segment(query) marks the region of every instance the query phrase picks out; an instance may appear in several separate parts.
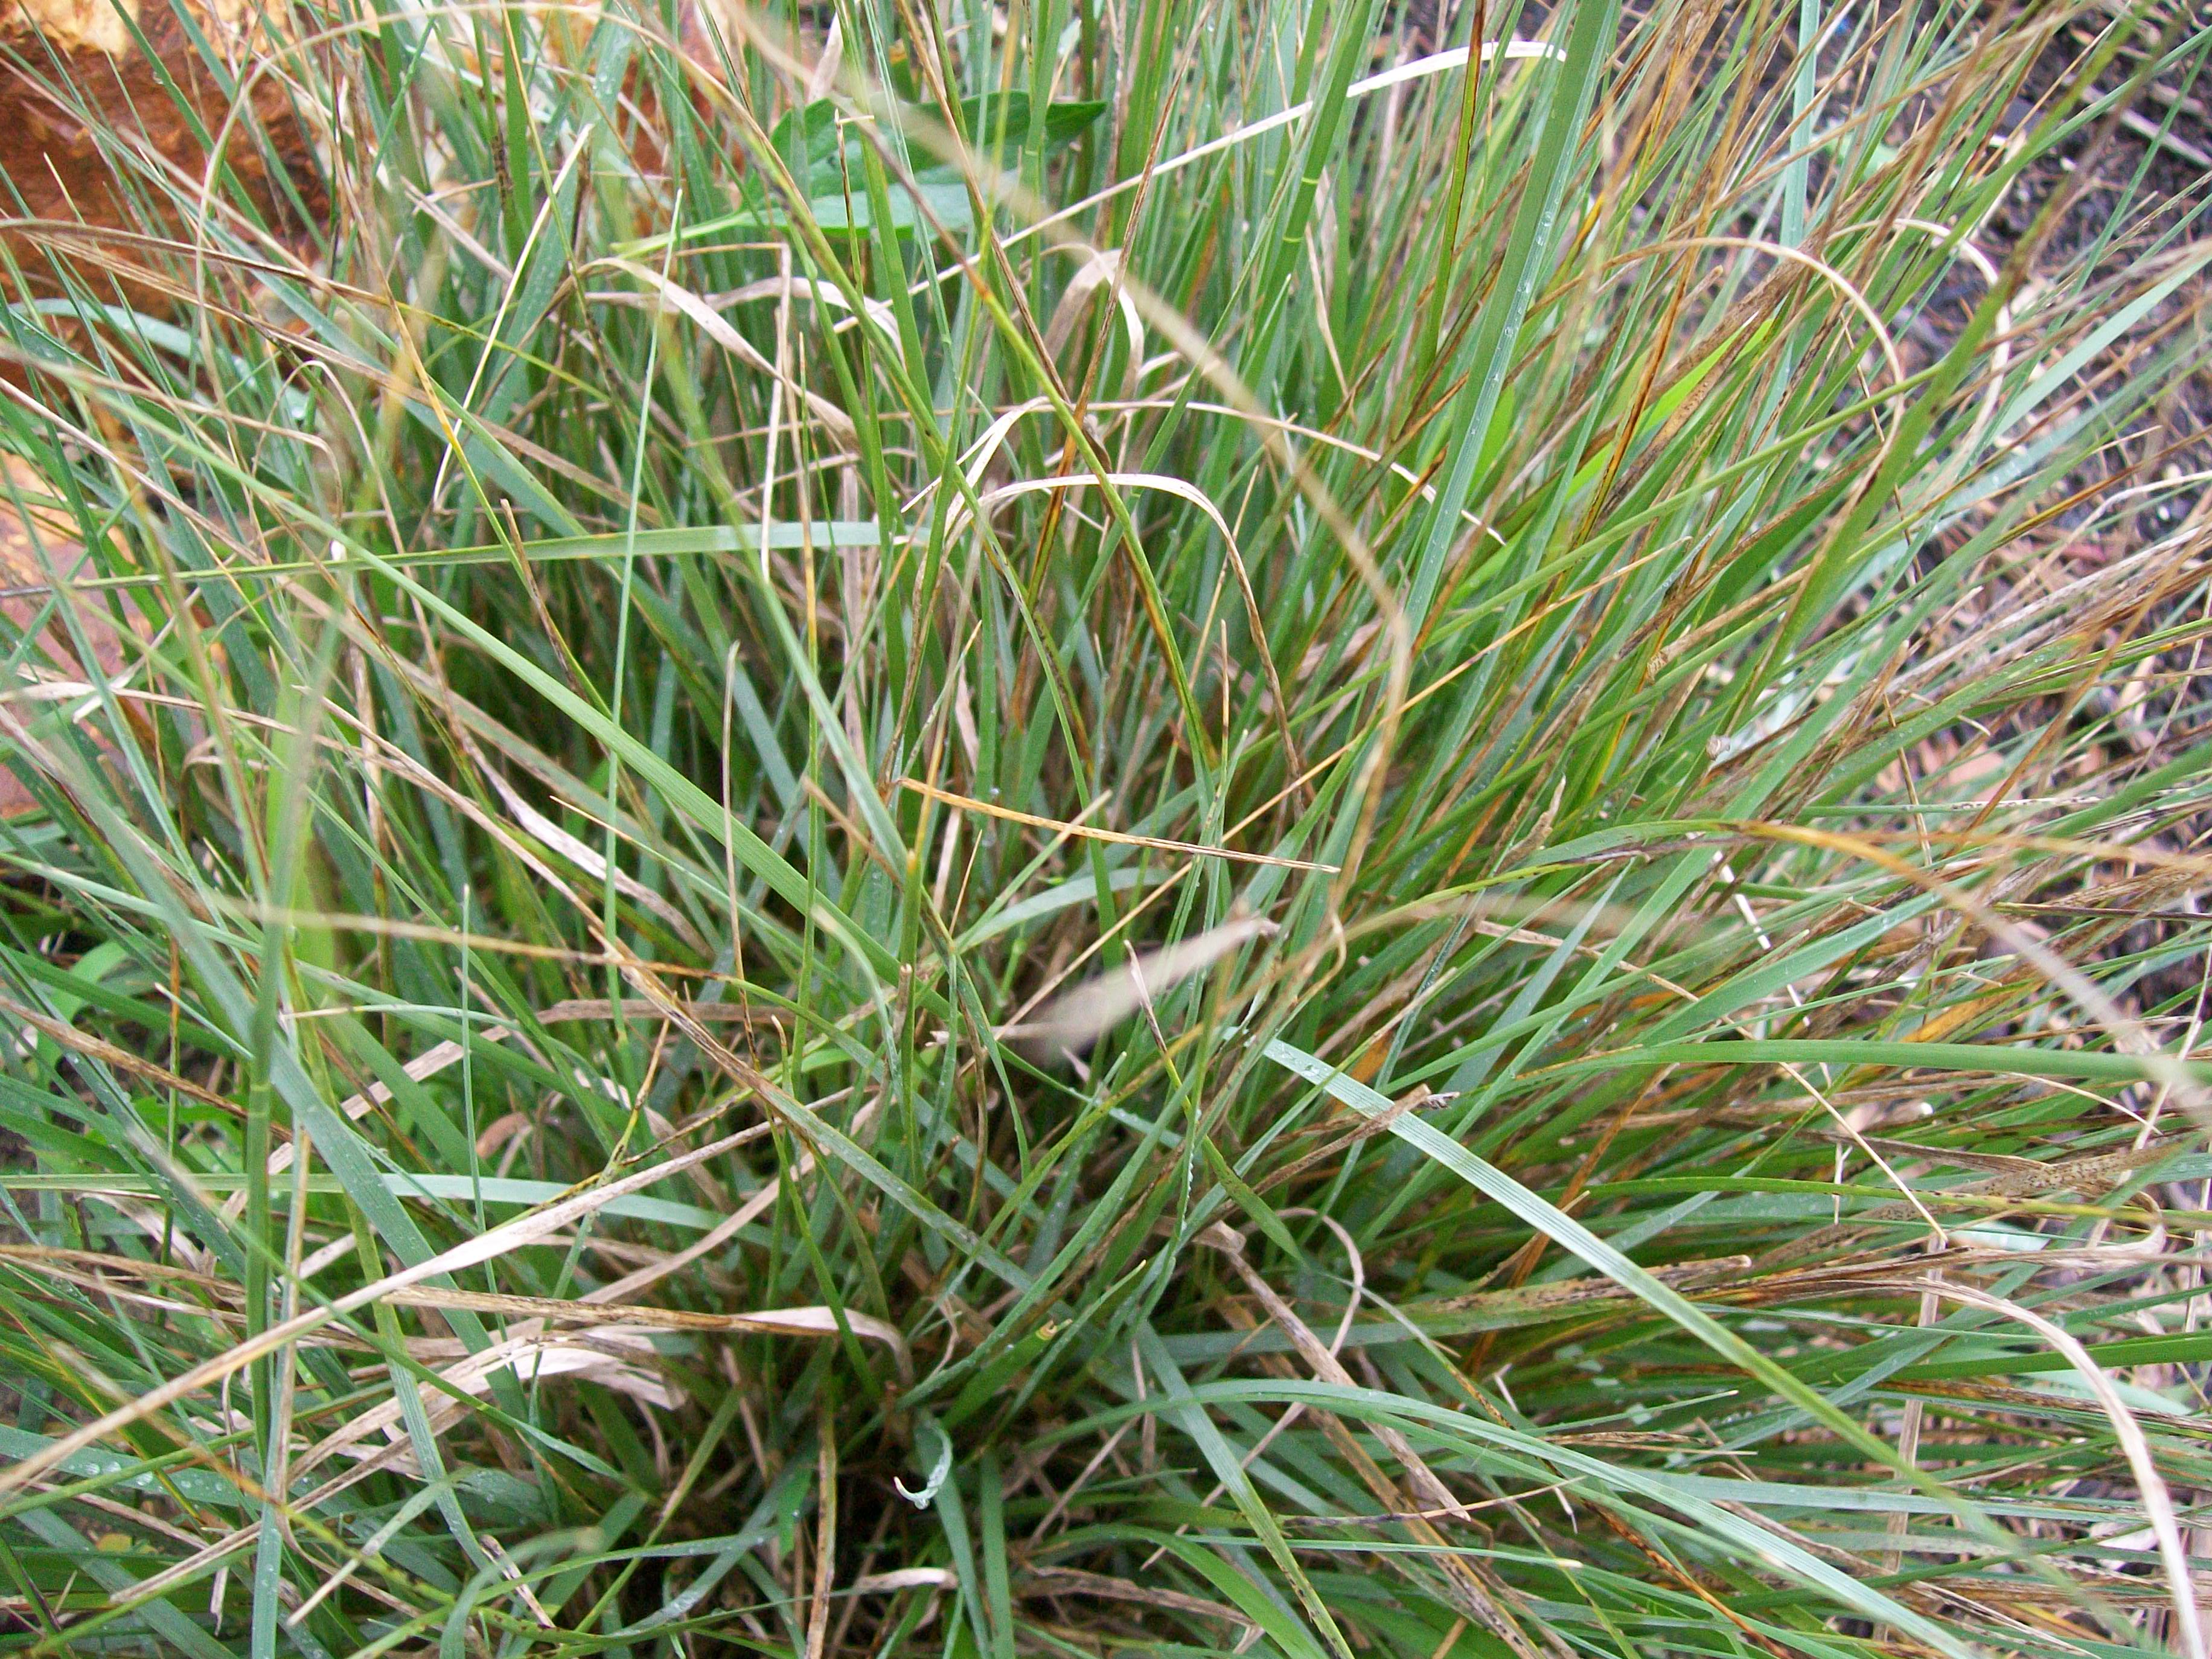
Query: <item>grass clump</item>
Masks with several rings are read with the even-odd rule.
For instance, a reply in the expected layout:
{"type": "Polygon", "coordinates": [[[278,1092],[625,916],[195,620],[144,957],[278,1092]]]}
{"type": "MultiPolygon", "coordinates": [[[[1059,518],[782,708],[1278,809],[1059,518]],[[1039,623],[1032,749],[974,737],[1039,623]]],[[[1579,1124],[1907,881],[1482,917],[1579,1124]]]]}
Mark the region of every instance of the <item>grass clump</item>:
{"type": "MultiPolygon", "coordinates": [[[[0,825],[0,1124],[9,1134],[0,1265],[0,1560],[9,1651],[200,1655],[1281,1653],[1286,1656],[2203,1652],[2188,1553],[2203,1525],[2203,1005],[2205,499],[2186,439],[2203,371],[2203,192],[2155,182],[2207,52],[2189,8],[1478,3],[1438,20],[1376,3],[689,9],[330,4],[276,18],[225,149],[271,155],[270,82],[317,159],[286,193],[106,138],[134,234],[20,216],[10,226],[9,490],[41,571],[9,611],[0,740],[24,808],[0,825]]],[[[19,70],[69,100],[63,61],[18,46],[19,70]]]]}

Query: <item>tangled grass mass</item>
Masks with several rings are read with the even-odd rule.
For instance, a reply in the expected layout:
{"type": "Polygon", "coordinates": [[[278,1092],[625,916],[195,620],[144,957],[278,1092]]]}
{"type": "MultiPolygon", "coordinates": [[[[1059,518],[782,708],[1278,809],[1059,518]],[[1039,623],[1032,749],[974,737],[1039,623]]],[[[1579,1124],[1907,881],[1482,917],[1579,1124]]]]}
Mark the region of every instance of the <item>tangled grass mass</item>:
{"type": "Polygon", "coordinates": [[[0,27],[0,1651],[125,1656],[1444,1659],[2205,1655],[2212,1586],[2207,890],[2212,890],[2212,359],[2207,356],[2211,20],[2191,4],[1799,0],[916,0],[19,3],[0,27]]]}

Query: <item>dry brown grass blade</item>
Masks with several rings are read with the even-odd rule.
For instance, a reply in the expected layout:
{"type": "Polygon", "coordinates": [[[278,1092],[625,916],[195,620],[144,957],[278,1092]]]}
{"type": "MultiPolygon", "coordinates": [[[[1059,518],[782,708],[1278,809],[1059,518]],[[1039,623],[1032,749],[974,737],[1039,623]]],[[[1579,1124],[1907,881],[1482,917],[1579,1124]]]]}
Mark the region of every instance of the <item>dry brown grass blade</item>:
{"type": "MultiPolygon", "coordinates": [[[[244,1117],[244,1109],[191,1079],[103,1040],[76,1030],[73,1026],[0,994],[0,1013],[21,1022],[25,1027],[40,1032],[70,1052],[144,1079],[194,1102],[235,1117],[244,1117]]],[[[272,1133],[284,1133],[281,1127],[272,1126],[272,1133]]]]}
{"type": "Polygon", "coordinates": [[[1230,1606],[1154,1585],[1140,1584],[1083,1570],[1045,1565],[1031,1568],[1015,1581],[1012,1588],[1016,1595],[1036,1598],[1079,1595],[1159,1607],[1222,1621],[1248,1631],[1255,1629],[1248,1616],[1230,1606]]]}
{"type": "MultiPolygon", "coordinates": [[[[548,1325],[832,1337],[839,1334],[839,1312],[822,1305],[732,1313],[711,1313],[632,1304],[616,1305],[525,1296],[419,1287],[392,1291],[382,1299],[398,1305],[460,1310],[538,1320],[548,1325]]],[[[848,1310],[841,1314],[845,1324],[856,1335],[881,1344],[893,1352],[903,1376],[912,1377],[911,1356],[903,1335],[894,1327],[872,1316],[848,1310]]]]}
{"type": "Polygon", "coordinates": [[[1079,1055],[1104,1034],[1180,982],[1207,969],[1252,939],[1276,933],[1275,924],[1262,918],[1245,918],[1230,921],[1193,938],[1133,958],[1128,963],[1063,994],[1032,1021],[1002,1029],[998,1035],[1016,1043],[1020,1051],[1041,1064],[1059,1063],[1079,1055]]]}
{"type": "MultiPolygon", "coordinates": [[[[2172,1155],[2178,1145],[2194,1137],[2181,1134],[2117,1151],[2086,1154],[2072,1159],[2002,1172],[1966,1182],[1945,1193],[1946,1199],[1985,1200],[1994,1211],[2003,1200],[2060,1191],[2102,1193],[2135,1170],[2152,1165],[2172,1155]]],[[[1832,1256],[1843,1243],[1869,1226],[1897,1222],[1915,1214],[1905,1205],[1893,1203],[1871,1207],[1846,1222],[1833,1224],[1788,1243],[1788,1253],[1832,1256]]],[[[2107,1267],[2154,1253],[2161,1246],[2156,1240],[2142,1244],[2099,1245],[2093,1249],[2063,1253],[2107,1267]]],[[[1940,1150],[1920,1148],[1917,1156],[1941,1158],[1940,1150]]],[[[2154,1210],[2151,1218],[2154,1233],[2163,1233],[2154,1210]]]]}
{"type": "MultiPolygon", "coordinates": [[[[1341,1421],[1329,1413],[1313,1413],[1330,1443],[1390,1513],[1406,1517],[1400,1524],[1416,1542],[1432,1552],[1444,1577],[1452,1605],[1504,1642],[1519,1659],[1536,1659],[1527,1636],[1500,1604],[1498,1597],[1473,1560],[1458,1553],[1425,1516],[1427,1512],[1407,1503],[1404,1495],[1341,1421]]],[[[1279,1378],[1295,1378],[1297,1370],[1283,1354],[1261,1354],[1260,1365],[1279,1378]]],[[[1239,1328],[1257,1329],[1260,1324],[1249,1310],[1225,1300],[1221,1311],[1239,1328]]],[[[1568,1659],[1568,1650],[1539,1623],[1537,1629],[1557,1659],[1568,1659]]],[[[1402,1572],[1403,1565],[1394,1555],[1382,1558],[1387,1564],[1402,1572]]],[[[1467,1507],[1452,1498],[1451,1508],[1464,1516],[1467,1507]]]]}
{"type": "MultiPolygon", "coordinates": [[[[1390,1109],[1371,1119],[1352,1115],[1351,1124],[1313,1150],[1252,1182],[1255,1192],[1262,1194],[1293,1180],[1351,1146],[1389,1132],[1391,1125],[1407,1112],[1447,1101],[1450,1097],[1432,1095],[1425,1086],[1419,1086],[1392,1103],[1390,1109]]],[[[1335,1117],[1293,1133],[1303,1135],[1322,1134],[1338,1127],[1343,1119],[1335,1117]]]]}
{"type": "MultiPolygon", "coordinates": [[[[1506,1324],[1529,1322],[1606,1302],[1628,1303],[1636,1300],[1633,1292],[1607,1279],[1584,1279],[1509,1290],[1476,1291],[1405,1305],[1409,1317],[1449,1313],[1493,1317],[1506,1324]]],[[[1730,1285],[1739,1283],[1753,1265],[1749,1255],[1733,1255],[1647,1269],[1659,1281],[1683,1289],[1730,1285]]]]}
{"type": "Polygon", "coordinates": [[[2173,1612],[2185,1659],[2208,1659],[2207,1638],[2198,1607],[2188,1546],[2182,1537],[2171,1493],[2139,1424],[2108,1377],[2075,1337],[2046,1317],[2003,1297],[1931,1276],[1921,1286],[1926,1292],[2007,1316],[2029,1327],[2062,1354],[2087,1384],[2112,1424],[2131,1472],[2170,1583],[2173,1612]]]}
{"type": "MultiPolygon", "coordinates": [[[[1200,1240],[1219,1251],[1320,1379],[1345,1388],[1358,1386],[1348,1370],[1246,1259],[1243,1238],[1218,1223],[1200,1235],[1200,1240]]],[[[1459,1498],[1433,1472],[1398,1429],[1377,1423],[1372,1431],[1402,1464],[1425,1503],[1445,1510],[1456,1520],[1468,1518],[1459,1498]]]]}
{"type": "Polygon", "coordinates": [[[915,778],[902,778],[898,786],[939,803],[1051,831],[1059,836],[1070,836],[1194,856],[1219,858],[1235,861],[1328,874],[1338,872],[1334,866],[1193,842],[1119,832],[1034,815],[944,790],[915,778]]]}
{"type": "Polygon", "coordinates": [[[371,1282],[325,1306],[306,1310],[176,1376],[0,1471],[0,1495],[19,1491],[76,1453],[97,1444],[116,1431],[214,1385],[314,1330],[404,1289],[495,1259],[599,1209],[613,1199],[646,1188],[735,1148],[758,1133],[750,1127],[629,1176],[597,1186],[509,1221],[398,1272],[371,1282]]]}

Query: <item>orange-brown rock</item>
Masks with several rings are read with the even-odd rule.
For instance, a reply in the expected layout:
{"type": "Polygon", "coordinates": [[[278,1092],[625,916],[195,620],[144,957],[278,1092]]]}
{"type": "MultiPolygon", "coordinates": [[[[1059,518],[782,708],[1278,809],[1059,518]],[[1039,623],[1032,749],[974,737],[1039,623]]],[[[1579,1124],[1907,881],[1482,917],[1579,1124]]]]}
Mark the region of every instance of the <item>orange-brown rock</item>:
{"type": "MultiPolygon", "coordinates": [[[[159,315],[175,310],[175,283],[158,279],[159,252],[133,237],[191,238],[190,215],[147,205],[174,199],[143,175],[151,171],[191,190],[203,178],[210,157],[193,125],[225,135],[223,156],[270,224],[292,219],[271,167],[283,168],[310,212],[321,208],[313,142],[295,118],[283,74],[251,76],[250,109],[229,122],[233,100],[168,0],[0,0],[0,245],[33,292],[55,292],[57,264],[65,259],[100,299],[110,279],[130,303],[159,315]],[[269,137],[265,149],[246,128],[251,119],[269,137]]],[[[33,505],[27,514],[14,500],[52,501],[48,485],[16,457],[0,455],[5,484],[0,500],[0,647],[12,647],[21,631],[46,618],[21,672],[0,684],[11,719],[0,720],[0,749],[9,744],[11,726],[52,713],[64,687],[91,678],[53,596],[72,614],[100,669],[113,677],[131,658],[105,607],[72,591],[91,564],[66,519],[33,505]]],[[[277,52],[277,41],[254,0],[185,0],[193,24],[236,87],[277,52]]],[[[0,817],[30,810],[34,801],[15,775],[0,768],[0,817]]],[[[0,378],[21,384],[21,365],[0,359],[0,378]]],[[[0,299],[13,299],[9,279],[0,267],[0,299]]],[[[264,9],[284,15],[284,0],[264,9]]]]}
{"type": "Polygon", "coordinates": [[[225,136],[223,157],[270,222],[289,218],[270,163],[289,173],[310,212],[321,208],[313,142],[297,120],[284,73],[250,74],[257,64],[300,67],[283,57],[269,19],[287,17],[284,0],[183,0],[196,27],[235,86],[251,82],[248,111],[227,124],[232,101],[170,0],[0,0],[0,171],[22,204],[0,195],[0,237],[34,283],[43,286],[58,240],[81,271],[127,276],[148,257],[127,243],[96,241],[98,230],[125,230],[182,238],[190,234],[181,215],[163,210],[150,221],[143,204],[165,200],[165,192],[139,180],[135,193],[124,184],[133,166],[112,152],[120,143],[192,188],[202,179],[209,157],[192,125],[225,136]],[[268,135],[266,149],[246,131],[249,119],[268,135]],[[61,226],[93,228],[93,239],[81,230],[56,237],[61,226]],[[106,150],[94,135],[94,123],[110,135],[106,150]]]}

